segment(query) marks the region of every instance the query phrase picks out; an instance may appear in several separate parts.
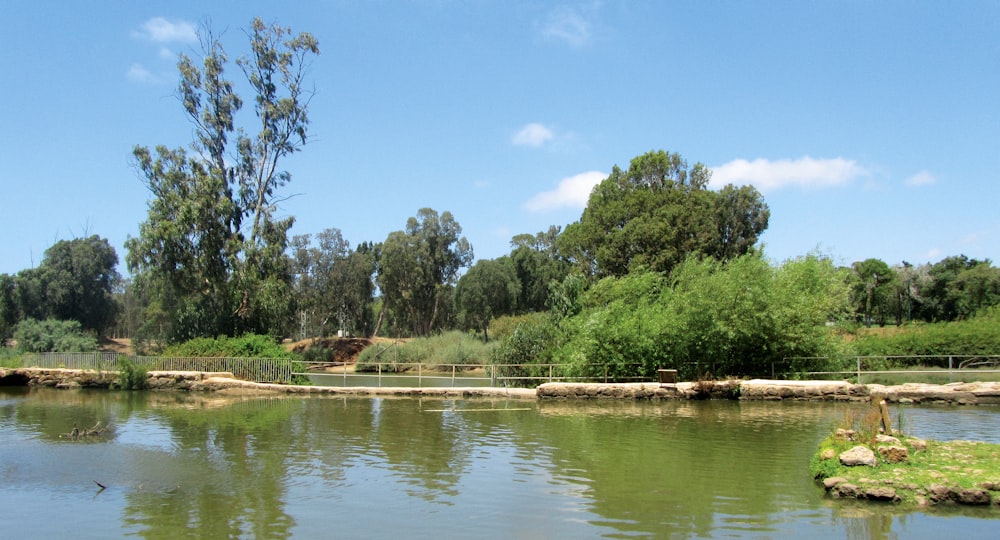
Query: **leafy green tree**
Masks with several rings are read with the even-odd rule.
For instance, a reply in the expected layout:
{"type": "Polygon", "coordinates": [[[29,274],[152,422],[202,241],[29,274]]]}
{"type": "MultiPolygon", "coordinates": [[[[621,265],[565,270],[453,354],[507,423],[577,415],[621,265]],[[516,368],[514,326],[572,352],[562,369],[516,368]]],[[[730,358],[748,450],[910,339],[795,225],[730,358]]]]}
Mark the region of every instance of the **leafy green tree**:
{"type": "Polygon", "coordinates": [[[340,329],[352,333],[359,330],[366,335],[371,329],[369,317],[374,289],[373,279],[374,267],[374,256],[370,246],[366,244],[353,251],[338,229],[327,229],[316,235],[316,246],[312,245],[310,235],[295,236],[292,241],[296,291],[300,313],[300,331],[305,335],[325,335],[330,320],[336,320],[340,329]]]}
{"type": "MultiPolygon", "coordinates": [[[[425,208],[418,210],[418,216],[409,218],[405,230],[391,232],[381,247],[378,268],[378,283],[383,302],[379,320],[383,319],[386,309],[405,319],[415,335],[428,336],[436,329],[440,314],[444,314],[451,304],[451,294],[460,270],[470,265],[473,258],[473,250],[467,239],[461,235],[462,228],[449,211],[440,215],[432,209],[425,208]]],[[[381,323],[376,323],[376,335],[381,323]]]]}
{"type": "Polygon", "coordinates": [[[455,301],[460,318],[467,328],[474,328],[483,332],[484,341],[489,341],[489,325],[494,318],[501,315],[512,314],[515,310],[521,286],[511,262],[509,258],[503,257],[495,260],[478,260],[458,281],[455,291],[455,301]]]}
{"type": "Polygon", "coordinates": [[[119,257],[106,239],[93,235],[87,238],[60,241],[47,249],[40,267],[43,276],[46,316],[62,320],[74,320],[79,322],[84,329],[102,331],[112,323],[116,315],[116,307],[112,295],[112,287],[119,278],[116,268],[119,257]]]}
{"type": "Polygon", "coordinates": [[[12,336],[14,327],[20,319],[19,311],[16,296],[16,277],[8,274],[0,274],[0,346],[2,346],[3,342],[12,336]]]}
{"type": "Polygon", "coordinates": [[[289,326],[294,311],[291,264],[285,254],[292,218],[277,219],[279,190],[292,179],[289,173],[278,168],[281,160],[300,150],[307,140],[309,92],[304,83],[312,55],[319,53],[317,40],[308,33],[292,34],[290,29],[253,20],[250,27],[250,52],[236,61],[253,93],[254,129],[238,128],[237,116],[244,103],[225,74],[228,58],[219,40],[207,30],[202,36],[202,57],[200,65],[186,55],[180,55],[178,96],[196,131],[190,154],[183,149],[135,147],[134,153],[138,171],[152,194],[147,220],[141,225],[139,237],[126,241],[128,266],[151,307],[143,333],[172,343],[198,336],[231,335],[247,332],[278,333],[289,326]]]}
{"type": "Polygon", "coordinates": [[[928,276],[920,286],[918,312],[921,319],[931,322],[953,321],[970,318],[983,309],[1000,303],[1000,269],[994,268],[989,260],[977,260],[961,255],[946,258],[930,266],[927,272],[928,276]]]}
{"type": "Polygon", "coordinates": [[[596,186],[579,221],[569,225],[560,237],[559,250],[587,273],[602,276],[622,276],[632,271],[644,269],[668,272],[689,255],[700,254],[727,260],[748,252],[767,225],[770,214],[759,193],[753,187],[737,188],[730,186],[719,192],[706,189],[712,172],[700,162],[692,167],[676,153],[657,151],[633,158],[627,170],[614,167],[609,177],[596,186]]]}
{"type": "Polygon", "coordinates": [[[568,275],[572,267],[558,252],[556,244],[560,231],[560,227],[552,226],[546,231],[537,233],[536,235],[524,234],[516,236],[511,241],[512,250],[509,257],[520,284],[520,292],[517,302],[517,311],[523,313],[543,311],[548,308],[549,298],[549,286],[552,281],[560,282],[568,275]]]}
{"type": "Polygon", "coordinates": [[[93,235],[86,238],[59,241],[47,249],[40,265],[36,268],[21,271],[16,276],[0,275],[0,334],[8,336],[17,322],[28,319],[76,320],[86,330],[101,332],[110,327],[116,317],[117,307],[112,296],[112,288],[120,278],[116,269],[118,258],[114,249],[106,239],[93,235]]]}
{"type": "Polygon", "coordinates": [[[881,326],[885,325],[890,308],[890,302],[894,295],[893,292],[896,288],[896,273],[883,260],[870,258],[863,261],[855,262],[852,266],[851,287],[853,300],[856,310],[866,327],[870,327],[873,322],[881,326]]]}

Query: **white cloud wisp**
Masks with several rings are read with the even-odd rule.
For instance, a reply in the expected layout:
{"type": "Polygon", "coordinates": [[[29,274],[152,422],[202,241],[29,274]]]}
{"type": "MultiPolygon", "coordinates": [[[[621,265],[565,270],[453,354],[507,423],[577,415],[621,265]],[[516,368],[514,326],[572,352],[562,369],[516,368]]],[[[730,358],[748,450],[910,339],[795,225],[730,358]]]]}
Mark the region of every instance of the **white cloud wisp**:
{"type": "Polygon", "coordinates": [[[198,39],[196,27],[193,23],[181,20],[177,21],[171,21],[161,17],[155,17],[145,22],[133,35],[157,43],[195,43],[198,39]]]}
{"type": "Polygon", "coordinates": [[[593,187],[609,176],[601,171],[588,171],[574,176],[562,179],[554,190],[538,193],[524,203],[524,208],[530,211],[539,212],[569,207],[573,207],[582,209],[586,207],[593,187]]]}
{"type": "Polygon", "coordinates": [[[523,127],[516,133],[512,136],[512,143],[517,146],[527,146],[537,148],[542,146],[547,142],[553,139],[555,135],[553,131],[542,124],[536,123],[529,123],[523,127]]]}
{"type": "Polygon", "coordinates": [[[731,183],[736,184],[752,184],[762,192],[771,191],[789,186],[816,188],[828,187],[846,184],[857,177],[869,174],[867,170],[860,166],[855,161],[842,158],[824,159],[817,159],[806,156],[798,159],[770,161],[765,159],[757,159],[750,161],[739,159],[712,168],[713,174],[711,182],[712,187],[721,187],[731,183]]]}

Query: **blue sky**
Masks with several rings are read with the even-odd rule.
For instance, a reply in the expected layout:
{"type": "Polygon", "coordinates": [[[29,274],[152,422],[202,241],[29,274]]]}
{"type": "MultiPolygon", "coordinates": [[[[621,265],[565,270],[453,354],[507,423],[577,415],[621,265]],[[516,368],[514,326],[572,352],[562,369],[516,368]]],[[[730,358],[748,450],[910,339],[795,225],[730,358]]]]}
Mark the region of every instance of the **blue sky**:
{"type": "Polygon", "coordinates": [[[13,273],[40,263],[44,250],[58,240],[97,234],[110,240],[124,266],[124,242],[145,218],[148,193],[131,164],[133,145],[186,146],[193,135],[176,96],[176,54],[197,51],[196,29],[208,20],[234,59],[247,49],[245,31],[254,15],[317,36],[322,53],[310,67],[316,91],[311,105],[311,143],[283,165],[292,175],[281,214],[296,216],[295,235],[339,227],[349,242],[381,241],[424,206],[453,213],[480,259],[508,254],[510,237],[578,220],[590,187],[617,165],[649,150],[666,149],[714,169],[713,185],[753,183],[762,191],[773,215],[762,239],[766,255],[776,263],[818,249],[843,264],[875,256],[891,264],[933,262],[957,253],[997,261],[1000,252],[1000,3],[993,1],[929,2],[684,2],[331,1],[267,2],[143,1],[45,2],[14,0],[5,4],[5,31],[0,34],[4,127],[0,134],[0,273],[13,273]]]}

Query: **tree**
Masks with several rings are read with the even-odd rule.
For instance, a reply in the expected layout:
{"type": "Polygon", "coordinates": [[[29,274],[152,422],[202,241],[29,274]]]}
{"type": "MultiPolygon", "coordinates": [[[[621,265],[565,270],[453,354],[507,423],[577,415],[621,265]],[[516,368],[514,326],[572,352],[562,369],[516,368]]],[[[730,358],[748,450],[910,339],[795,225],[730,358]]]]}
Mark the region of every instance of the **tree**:
{"type": "Polygon", "coordinates": [[[369,315],[374,289],[372,278],[374,271],[374,256],[369,244],[362,244],[353,252],[339,229],[326,229],[316,236],[316,246],[312,247],[310,234],[293,237],[295,285],[300,313],[300,331],[304,334],[325,336],[328,323],[332,320],[336,320],[341,330],[351,333],[359,330],[366,336],[371,330],[369,315]]]}
{"type": "Polygon", "coordinates": [[[455,301],[460,318],[467,328],[474,328],[483,332],[484,342],[489,340],[488,328],[490,323],[496,316],[514,313],[521,286],[509,258],[503,257],[499,259],[478,261],[458,281],[455,291],[455,301]]]}
{"type": "Polygon", "coordinates": [[[2,346],[3,342],[12,336],[14,327],[20,319],[16,296],[16,277],[8,274],[0,274],[0,346],[2,346]]]}
{"type": "MultiPolygon", "coordinates": [[[[378,268],[378,285],[382,294],[383,304],[379,319],[383,320],[385,309],[403,317],[415,335],[428,336],[435,330],[439,315],[450,302],[451,289],[454,285],[461,269],[469,266],[473,258],[473,250],[466,238],[461,236],[461,227],[450,212],[445,211],[439,216],[434,209],[424,208],[418,211],[417,217],[409,217],[405,230],[391,232],[381,247],[378,268]]],[[[376,334],[381,323],[376,323],[376,334]]]]}
{"type": "Polygon", "coordinates": [[[691,254],[709,255],[723,261],[737,257],[749,251],[767,226],[769,211],[758,192],[753,187],[737,188],[728,185],[721,193],[708,190],[707,185],[712,172],[700,163],[690,168],[678,154],[659,151],[647,153],[632,160],[627,171],[615,166],[608,178],[596,186],[579,221],[568,226],[559,241],[560,251],[588,274],[600,276],[621,276],[638,269],[668,272],[691,254]]]}
{"type": "Polygon", "coordinates": [[[237,116],[244,103],[225,74],[228,58],[219,39],[207,30],[203,33],[201,66],[186,55],[180,55],[178,96],[196,131],[190,154],[181,149],[135,147],[136,167],[152,195],[147,220],[141,225],[139,237],[127,240],[129,270],[136,276],[136,284],[150,299],[152,311],[143,332],[171,342],[199,336],[232,335],[245,332],[274,333],[287,328],[294,310],[291,282],[291,265],[285,253],[292,217],[278,219],[279,189],[288,183],[292,176],[278,167],[284,158],[300,150],[307,140],[309,92],[304,83],[312,55],[319,54],[318,43],[309,33],[292,34],[290,29],[253,19],[249,32],[250,52],[236,61],[252,91],[256,128],[254,134],[237,127],[237,116]]]}
{"type": "Polygon", "coordinates": [[[550,282],[561,282],[571,270],[571,264],[558,254],[556,244],[560,231],[560,227],[552,226],[546,231],[540,232],[535,235],[525,234],[515,236],[511,241],[512,250],[509,257],[520,284],[520,292],[516,305],[517,312],[522,313],[545,311],[548,307],[550,282]]]}
{"type": "Polygon", "coordinates": [[[112,287],[119,278],[116,268],[119,257],[106,239],[93,235],[84,239],[62,240],[47,249],[40,267],[44,281],[46,316],[62,320],[76,320],[87,330],[102,331],[112,323],[116,314],[116,306],[112,297],[112,287]]]}
{"type": "Polygon", "coordinates": [[[896,282],[896,273],[883,260],[870,258],[853,264],[852,287],[852,296],[856,311],[861,316],[866,327],[870,327],[873,322],[881,326],[885,325],[896,282]]]}

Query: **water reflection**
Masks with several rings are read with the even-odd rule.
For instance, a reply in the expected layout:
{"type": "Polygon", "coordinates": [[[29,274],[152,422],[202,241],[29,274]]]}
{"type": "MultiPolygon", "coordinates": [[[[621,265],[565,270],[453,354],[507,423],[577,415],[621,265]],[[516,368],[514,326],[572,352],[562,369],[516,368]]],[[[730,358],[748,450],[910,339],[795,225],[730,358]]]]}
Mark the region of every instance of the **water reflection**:
{"type": "MultiPolygon", "coordinates": [[[[927,531],[959,530],[972,536],[989,529],[994,512],[988,509],[936,510],[932,513],[911,513],[892,506],[859,505],[825,499],[806,471],[815,445],[850,405],[789,403],[463,400],[320,397],[239,398],[175,393],[131,393],[0,389],[0,500],[11,506],[57,499],[66,522],[89,522],[77,537],[136,535],[151,538],[186,536],[283,538],[327,536],[380,537],[404,533],[411,538],[447,536],[568,538],[601,536],[688,537],[767,537],[870,538],[927,537],[927,531]],[[57,437],[77,425],[90,425],[97,420],[116,424],[113,437],[82,444],[57,437]],[[110,487],[96,495],[95,479],[110,487]]],[[[965,422],[966,432],[997,431],[997,413],[989,409],[910,409],[903,413],[912,432],[965,422]]],[[[65,523],[34,523],[9,529],[15,536],[50,536],[62,531],[65,523]]]]}

